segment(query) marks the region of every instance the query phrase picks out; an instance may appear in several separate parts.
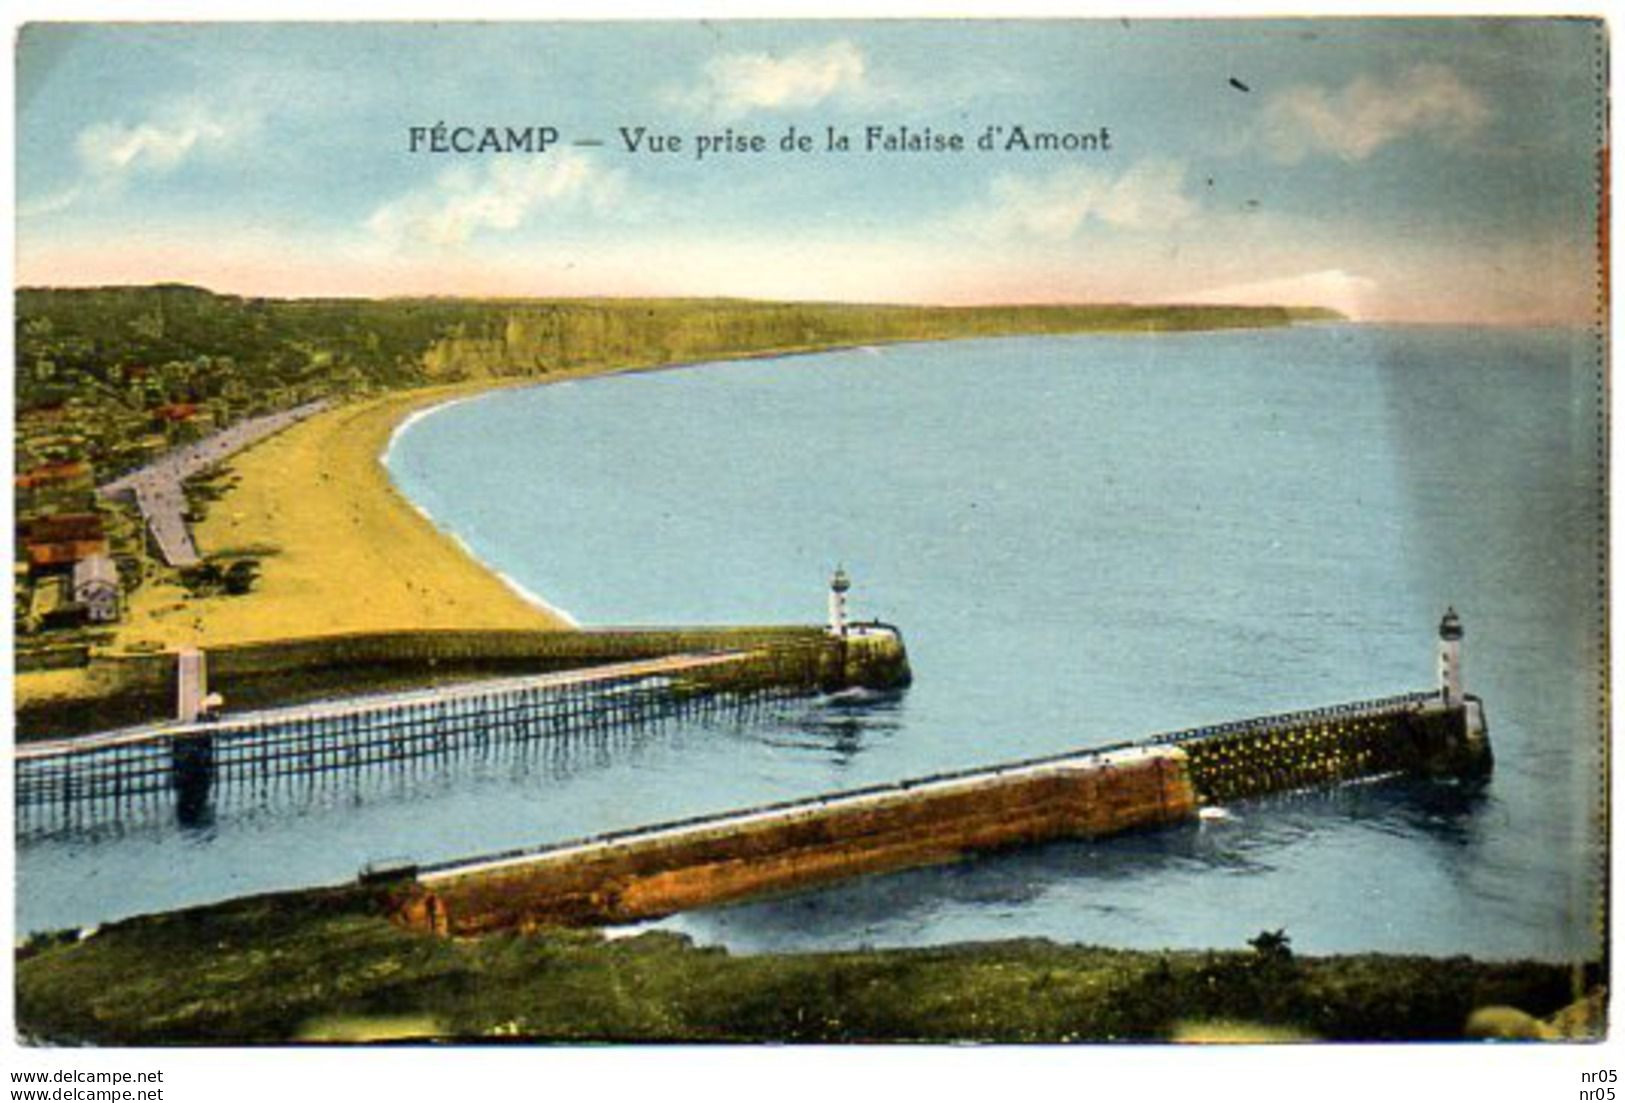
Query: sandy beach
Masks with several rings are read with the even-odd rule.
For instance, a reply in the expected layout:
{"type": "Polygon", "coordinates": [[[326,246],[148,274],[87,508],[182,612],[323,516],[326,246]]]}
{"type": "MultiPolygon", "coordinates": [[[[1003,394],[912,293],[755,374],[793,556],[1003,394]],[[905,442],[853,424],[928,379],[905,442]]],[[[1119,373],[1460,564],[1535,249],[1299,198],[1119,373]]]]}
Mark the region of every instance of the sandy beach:
{"type": "MultiPolygon", "coordinates": [[[[322,412],[226,461],[236,479],[193,531],[204,556],[242,554],[260,559],[261,576],[249,595],[194,598],[177,584],[148,584],[131,594],[114,643],[117,649],[157,650],[347,632],[445,628],[573,629],[574,623],[535,596],[528,599],[435,526],[396,490],[380,460],[394,432],[433,408],[503,386],[538,385],[538,379],[482,380],[399,392],[322,412]]],[[[691,362],[596,365],[551,373],[545,382],[559,382],[606,374],[690,367],[691,362]]],[[[39,687],[53,680],[77,681],[77,671],[40,674],[39,687]]],[[[828,349],[769,349],[750,355],[781,356],[828,349]]]]}
{"type": "Polygon", "coordinates": [[[417,511],[393,486],[380,460],[394,429],[413,413],[490,386],[486,384],[413,390],[323,412],[228,461],[239,478],[196,527],[197,542],[207,555],[234,549],[263,549],[260,578],[250,595],[189,598],[179,586],[148,585],[133,594],[118,639],[119,645],[202,646],[303,635],[416,628],[566,628],[570,623],[524,600],[417,511]]]}

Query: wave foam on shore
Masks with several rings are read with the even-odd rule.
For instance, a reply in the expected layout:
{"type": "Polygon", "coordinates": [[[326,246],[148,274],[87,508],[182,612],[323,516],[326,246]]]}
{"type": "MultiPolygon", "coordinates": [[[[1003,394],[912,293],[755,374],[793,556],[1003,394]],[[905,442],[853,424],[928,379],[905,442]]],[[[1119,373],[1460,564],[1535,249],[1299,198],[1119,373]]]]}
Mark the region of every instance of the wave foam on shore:
{"type": "MultiPolygon", "coordinates": [[[[409,505],[439,532],[449,539],[469,557],[494,575],[512,592],[527,604],[559,620],[571,628],[581,628],[581,623],[570,612],[549,602],[504,571],[497,568],[479,555],[471,545],[458,534],[445,526],[421,504],[406,498],[409,505]]],[[[446,400],[412,412],[394,427],[384,447],[379,454],[378,460],[389,473],[390,458],[397,442],[408,429],[428,417],[482,396],[478,395],[466,395],[446,400]]]]}
{"type": "MultiPolygon", "coordinates": [[[[581,628],[581,623],[570,612],[549,602],[503,571],[491,567],[496,576],[523,601],[557,618],[573,629],[581,628]]],[[[458,544],[464,543],[459,539],[458,544]]]]}
{"type": "Polygon", "coordinates": [[[414,501],[412,507],[470,558],[494,575],[511,591],[526,603],[558,619],[571,628],[581,628],[581,623],[570,612],[551,603],[505,572],[499,569],[480,556],[472,546],[458,534],[446,528],[433,515],[414,501]]]}
{"type": "Polygon", "coordinates": [[[390,457],[398,441],[407,430],[426,418],[471,400],[478,395],[466,395],[460,397],[452,398],[411,412],[394,427],[378,457],[378,461],[388,467],[390,457]]]}

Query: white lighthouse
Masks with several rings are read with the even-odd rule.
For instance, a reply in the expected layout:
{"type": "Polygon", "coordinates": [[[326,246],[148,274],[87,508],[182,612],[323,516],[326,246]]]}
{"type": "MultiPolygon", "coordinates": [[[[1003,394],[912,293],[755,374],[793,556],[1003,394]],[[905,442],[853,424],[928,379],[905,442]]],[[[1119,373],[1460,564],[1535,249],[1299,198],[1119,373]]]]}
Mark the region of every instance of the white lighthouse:
{"type": "Polygon", "coordinates": [[[846,596],[851,586],[850,579],[842,567],[837,567],[830,581],[828,600],[828,630],[831,635],[842,637],[847,635],[848,629],[846,596]]]}
{"type": "Polygon", "coordinates": [[[1447,609],[1440,623],[1438,653],[1438,674],[1440,691],[1445,707],[1461,706],[1465,701],[1462,662],[1462,642],[1464,632],[1459,616],[1452,607],[1447,609]]]}

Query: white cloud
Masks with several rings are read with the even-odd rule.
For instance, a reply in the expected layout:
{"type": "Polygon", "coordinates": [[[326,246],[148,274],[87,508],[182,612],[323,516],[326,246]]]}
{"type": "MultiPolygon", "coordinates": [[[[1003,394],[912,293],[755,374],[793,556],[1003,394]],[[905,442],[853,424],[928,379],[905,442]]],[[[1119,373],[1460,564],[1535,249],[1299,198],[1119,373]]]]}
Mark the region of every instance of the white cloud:
{"type": "Polygon", "coordinates": [[[973,232],[986,237],[1022,237],[1055,240],[1071,239],[1088,221],[1128,230],[1163,230],[1195,215],[1199,204],[1183,192],[1185,168],[1181,162],[1147,157],[1117,175],[1103,169],[1071,165],[1041,176],[1000,175],[991,182],[988,198],[962,214],[961,221],[973,232]]]}
{"type": "Polygon", "coordinates": [[[441,246],[460,245],[482,231],[509,231],[521,226],[542,210],[551,208],[608,212],[618,209],[627,197],[622,173],[604,170],[587,156],[569,151],[519,160],[489,160],[483,172],[458,169],[445,173],[432,188],[409,194],[376,208],[366,225],[376,236],[394,242],[413,242],[441,246]]]}
{"type": "Polygon", "coordinates": [[[74,146],[86,174],[99,179],[120,178],[142,171],[163,172],[171,170],[195,154],[230,147],[256,126],[248,117],[228,117],[194,104],[171,109],[139,123],[107,122],[91,125],[80,132],[74,146]]]}
{"type": "Polygon", "coordinates": [[[84,190],[83,185],[75,184],[68,187],[32,200],[19,199],[17,205],[17,215],[20,220],[44,216],[69,208],[78,200],[84,190]]]}
{"type": "Polygon", "coordinates": [[[740,116],[751,111],[811,107],[837,96],[861,95],[866,83],[866,61],[861,51],[849,41],[840,40],[821,46],[809,47],[779,56],[762,53],[738,53],[722,55],[708,61],[698,87],[669,93],[668,98],[684,107],[726,118],[740,116]]]}
{"type": "Polygon", "coordinates": [[[24,219],[41,217],[65,210],[85,200],[105,199],[120,193],[135,176],[170,173],[192,158],[219,154],[236,146],[258,129],[261,120],[253,114],[220,112],[192,99],[166,105],[139,122],[107,121],[84,126],[75,137],[73,147],[78,163],[77,178],[48,195],[18,198],[17,215],[24,219]]]}
{"type": "Polygon", "coordinates": [[[1317,85],[1297,85],[1274,96],[1264,108],[1260,136],[1268,152],[1284,162],[1296,162],[1312,154],[1329,154],[1347,161],[1363,160],[1387,144],[1416,133],[1446,141],[1458,141],[1477,132],[1492,114],[1484,99],[1445,66],[1419,65],[1388,81],[1361,75],[1336,91],[1317,85]]]}

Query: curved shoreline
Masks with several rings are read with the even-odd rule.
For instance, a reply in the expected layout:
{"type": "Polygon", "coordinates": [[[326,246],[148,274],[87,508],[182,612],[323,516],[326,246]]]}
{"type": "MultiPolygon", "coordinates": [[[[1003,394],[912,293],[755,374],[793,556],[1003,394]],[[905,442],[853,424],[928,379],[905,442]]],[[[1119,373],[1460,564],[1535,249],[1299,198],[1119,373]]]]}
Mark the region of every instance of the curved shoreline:
{"type": "MultiPolygon", "coordinates": [[[[571,631],[581,627],[572,615],[483,561],[397,488],[382,460],[402,431],[434,412],[499,390],[550,385],[593,377],[672,370],[735,360],[768,359],[838,351],[851,345],[774,348],[695,360],[637,362],[572,368],[537,377],[486,378],[396,391],[329,409],[236,455],[225,465],[233,477],[193,532],[204,553],[260,559],[261,576],[249,595],[192,597],[173,579],[152,579],[127,594],[125,613],[110,644],[113,652],[169,650],[358,632],[453,628],[571,631]]],[[[104,673],[92,666],[22,673],[14,678],[14,706],[98,697],[106,692],[104,673]]]]}
{"type": "MultiPolygon", "coordinates": [[[[484,560],[462,537],[442,524],[424,507],[406,496],[390,473],[390,459],[396,447],[407,431],[431,417],[484,396],[498,388],[481,389],[411,410],[394,425],[383,447],[377,455],[377,463],[383,470],[393,492],[407,502],[415,512],[465,555],[497,578],[521,601],[560,623],[563,628],[579,629],[582,623],[569,612],[531,590],[506,572],[484,560]]],[[[538,381],[537,386],[546,385],[538,381]]]]}
{"type": "MultiPolygon", "coordinates": [[[[505,388],[543,386],[595,377],[684,369],[713,363],[798,357],[860,348],[877,351],[887,345],[1057,334],[1019,331],[916,336],[720,351],[700,357],[593,363],[534,376],[493,376],[386,393],[326,411],[232,458],[224,492],[194,529],[199,546],[210,556],[260,559],[261,577],[250,595],[192,597],[173,579],[153,579],[128,594],[126,612],[112,640],[112,650],[155,651],[343,633],[441,628],[571,630],[580,627],[571,615],[473,555],[466,545],[398,490],[383,462],[400,433],[425,417],[453,404],[505,388]]],[[[26,673],[15,681],[17,700],[96,695],[94,667],[26,673]]],[[[1068,331],[1086,335],[1121,332],[1106,326],[1068,331]]]]}
{"type": "MultiPolygon", "coordinates": [[[[487,574],[500,582],[514,598],[548,618],[556,630],[579,630],[583,625],[573,614],[530,589],[499,568],[482,560],[460,536],[443,526],[429,511],[406,496],[390,475],[389,458],[407,430],[439,413],[500,391],[537,388],[608,376],[652,374],[741,361],[784,359],[863,349],[878,355],[880,345],[916,342],[882,342],[862,345],[852,344],[762,350],[697,360],[666,361],[562,370],[543,377],[510,377],[399,392],[379,401],[388,404],[395,398],[404,403],[375,459],[375,471],[380,472],[389,497],[406,505],[415,516],[431,527],[436,535],[487,574]],[[443,391],[446,397],[434,400],[443,391]]],[[[433,627],[426,624],[401,627],[433,627]]]]}
{"type": "Polygon", "coordinates": [[[568,631],[581,628],[575,617],[481,558],[459,537],[399,490],[387,467],[388,456],[404,432],[431,415],[500,390],[539,387],[599,377],[669,371],[741,360],[774,359],[841,351],[854,345],[776,348],[696,360],[639,362],[569,369],[538,377],[488,378],[396,392],[326,411],[236,456],[230,465],[238,478],[195,528],[200,547],[209,555],[235,548],[275,547],[262,562],[262,580],[248,596],[188,599],[177,585],[150,585],[133,593],[115,642],[118,648],[212,646],[304,635],[439,628],[525,628],[568,631]],[[360,529],[360,539],[326,541],[317,534],[360,529]],[[388,593],[365,592],[365,578],[392,580],[388,593]]]}
{"type": "MultiPolygon", "coordinates": [[[[356,632],[443,628],[573,630],[581,626],[573,616],[485,561],[397,487],[384,461],[402,433],[431,414],[502,389],[539,387],[603,376],[672,370],[743,359],[765,359],[837,351],[846,346],[771,349],[701,360],[642,362],[575,368],[539,377],[487,378],[393,392],[327,410],[234,456],[228,465],[235,478],[194,529],[204,554],[241,553],[261,559],[261,578],[249,595],[192,598],[175,582],[151,582],[131,593],[113,645],[117,649],[155,650],[356,632]]],[[[84,671],[70,670],[33,674],[28,696],[83,693],[84,671]]]]}
{"type": "Polygon", "coordinates": [[[329,410],[233,458],[234,481],[197,526],[198,543],[209,553],[263,550],[261,580],[248,596],[190,598],[175,584],[150,584],[133,593],[117,645],[201,646],[343,632],[444,627],[566,629],[576,626],[566,614],[528,599],[400,492],[382,461],[392,440],[407,424],[445,405],[508,384],[508,380],[480,382],[398,392],[329,410]]]}
{"type": "Polygon", "coordinates": [[[433,404],[410,410],[393,427],[384,446],[377,456],[378,462],[388,469],[389,459],[402,435],[413,426],[430,417],[458,405],[463,404],[488,392],[481,390],[470,394],[449,398],[433,404]]]}

